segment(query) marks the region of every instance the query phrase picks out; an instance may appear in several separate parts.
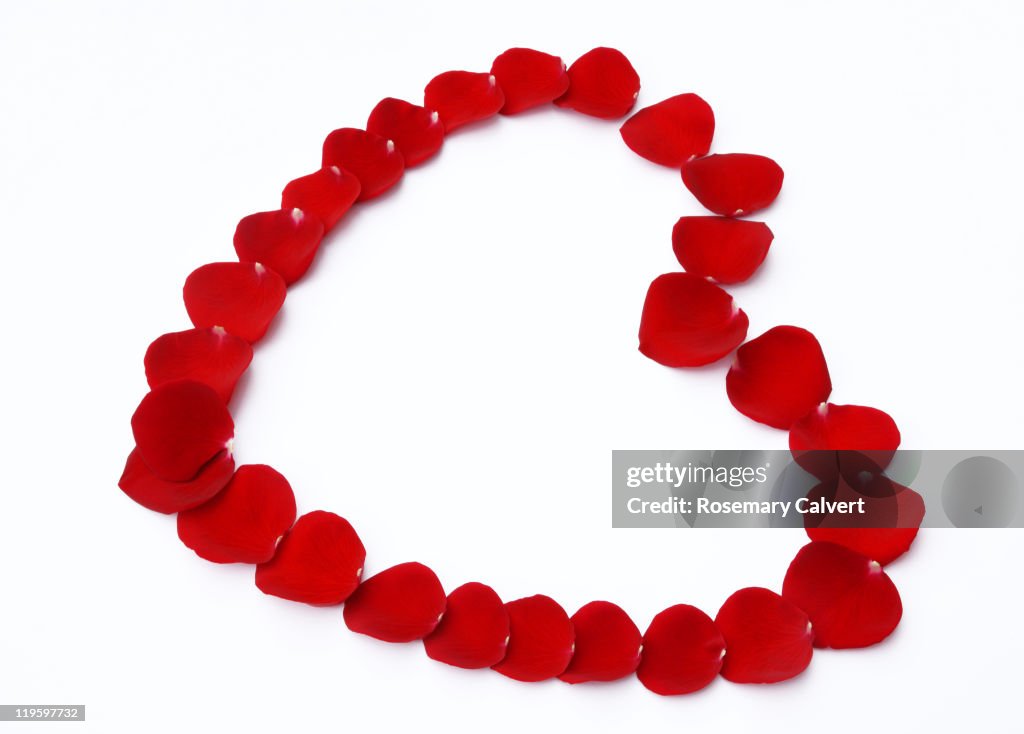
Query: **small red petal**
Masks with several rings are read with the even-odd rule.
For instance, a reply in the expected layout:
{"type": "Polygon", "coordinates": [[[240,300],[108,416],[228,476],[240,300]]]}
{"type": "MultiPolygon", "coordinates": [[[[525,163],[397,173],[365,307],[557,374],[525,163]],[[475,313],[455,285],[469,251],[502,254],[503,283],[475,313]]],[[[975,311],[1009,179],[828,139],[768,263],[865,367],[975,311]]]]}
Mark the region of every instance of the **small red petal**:
{"type": "Polygon", "coordinates": [[[797,463],[815,476],[824,479],[833,477],[837,468],[847,464],[856,471],[864,467],[871,471],[882,470],[889,465],[901,441],[899,429],[892,418],[883,411],[863,406],[823,403],[790,426],[789,446],[797,463]]]}
{"type": "Polygon", "coordinates": [[[218,327],[207,327],[166,334],[157,338],[148,348],[144,360],[146,376],[151,388],[177,379],[191,379],[208,385],[216,390],[225,403],[229,402],[238,380],[248,367],[253,357],[252,347],[245,340],[218,327]]]}
{"type": "Polygon", "coordinates": [[[215,563],[263,563],[273,558],[278,541],[294,522],[296,517],[295,498],[291,487],[285,478],[267,465],[245,465],[238,468],[228,486],[214,498],[199,507],[179,513],[177,517],[177,531],[182,542],[202,558],[215,563]]]}
{"type": "Polygon", "coordinates": [[[796,326],[777,326],[739,347],[735,360],[727,375],[726,385],[729,398],[736,409],[753,420],[785,430],[829,397],[832,387],[827,365],[819,343],[810,332],[796,326]]]}
{"type": "Polygon", "coordinates": [[[543,595],[535,595],[509,602],[505,605],[510,621],[510,637],[505,657],[502,661],[492,666],[494,670],[510,678],[525,682],[536,682],[557,676],[565,671],[573,655],[575,634],[572,623],[563,608],[551,598],[543,595]]]}
{"type": "Polygon", "coordinates": [[[323,236],[324,226],[317,217],[305,213],[300,209],[282,209],[249,215],[239,221],[234,236],[234,247],[241,262],[262,263],[274,270],[290,285],[302,277],[311,265],[323,236]]]}
{"type": "Polygon", "coordinates": [[[132,500],[147,508],[167,515],[201,505],[212,498],[229,483],[234,472],[234,459],[229,452],[223,451],[206,464],[194,478],[185,482],[175,482],[163,480],[154,475],[135,449],[129,455],[122,475],[118,485],[132,500]]]}
{"type": "Polygon", "coordinates": [[[569,77],[562,58],[528,48],[511,48],[496,57],[492,65],[491,70],[504,94],[505,100],[500,112],[505,115],[512,115],[541,105],[550,103],[565,93],[569,86],[569,77]]]}
{"type": "Polygon", "coordinates": [[[702,611],[692,606],[683,604],[670,607],[655,616],[643,637],[642,657],[636,674],[641,683],[650,690],[661,695],[675,695],[691,693],[706,687],[720,672],[726,643],[712,620],[702,611]]]}
{"type": "Polygon", "coordinates": [[[492,588],[481,583],[471,582],[457,588],[448,595],[444,615],[435,630],[424,639],[425,650],[429,658],[462,668],[473,669],[489,667],[501,661],[505,655],[510,632],[509,616],[502,601],[492,588]]]}
{"type": "Polygon", "coordinates": [[[324,511],[314,511],[300,517],[280,542],[273,559],[256,567],[255,583],[263,593],[294,601],[320,606],[338,605],[345,601],[358,585],[366,555],[364,546],[349,522],[336,514],[324,511]]]}
{"type": "Polygon", "coordinates": [[[773,234],[765,223],[712,216],[688,216],[679,219],[673,229],[672,236],[673,251],[681,265],[689,272],[719,283],[729,284],[742,282],[750,278],[763,262],[773,240],[773,234]]]}
{"type": "Polygon", "coordinates": [[[143,399],[133,415],[131,422],[139,456],[156,478],[176,482],[185,482],[196,478],[204,466],[228,447],[234,432],[234,424],[222,398],[210,386],[191,380],[179,380],[162,384],[149,392],[143,399]]]}
{"type": "Polygon", "coordinates": [[[374,198],[394,186],[402,177],[405,167],[403,155],[394,142],[373,133],[354,128],[341,128],[330,133],[324,141],[322,161],[323,167],[337,166],[348,171],[358,179],[361,187],[358,200],[365,201],[374,198]]]}
{"type": "Polygon", "coordinates": [[[611,48],[599,47],[588,52],[575,61],[568,69],[570,84],[566,93],[554,102],[558,106],[603,119],[615,119],[626,115],[633,107],[639,94],[640,86],[639,76],[629,61],[620,51],[611,48]]]}
{"type": "Polygon", "coordinates": [[[388,568],[363,582],[345,604],[343,616],[348,629],[388,642],[408,642],[428,636],[437,626],[446,608],[446,598],[442,585],[433,571],[422,564],[410,562],[388,568]]]}
{"type": "Polygon", "coordinates": [[[710,149],[715,127],[714,113],[708,103],[696,94],[689,93],[675,96],[638,111],[621,126],[620,133],[627,146],[641,157],[658,164],[674,168],[680,168],[694,157],[706,155],[710,149]]]}
{"type": "Polygon", "coordinates": [[[827,542],[812,542],[801,549],[791,564],[784,580],[782,595],[807,613],[813,625],[815,647],[848,648],[866,647],[880,642],[896,628],[902,615],[902,605],[897,589],[878,563],[842,546],[827,542]]]}
{"type": "Polygon", "coordinates": [[[426,86],[424,92],[424,106],[438,112],[445,129],[448,134],[464,125],[494,116],[502,109],[505,99],[504,94],[493,74],[464,71],[447,71],[433,78],[426,86]]]}
{"type": "Polygon", "coordinates": [[[685,185],[704,207],[722,216],[738,216],[748,214],[769,206],[779,194],[783,181],[783,171],[774,160],[763,156],[748,154],[716,154],[687,162],[682,169],[682,178],[685,185]]]}
{"type": "Polygon", "coordinates": [[[661,364],[672,367],[690,367],[708,364],[722,358],[742,343],[747,333],[748,318],[726,291],[698,276],[688,273],[670,273],[661,275],[651,283],[643,307],[639,332],[639,349],[644,355],[661,364]]]}
{"type": "Polygon", "coordinates": [[[392,140],[402,154],[406,167],[412,167],[434,156],[441,148],[446,133],[438,112],[395,98],[385,98],[375,106],[368,119],[366,130],[383,138],[392,140]]]}
{"type": "Polygon", "coordinates": [[[194,325],[199,328],[220,326],[252,344],[262,338],[284,302],[287,290],[284,280],[276,272],[258,263],[213,263],[202,266],[190,274],[185,283],[183,293],[186,309],[194,325]]]}
{"type": "Polygon", "coordinates": [[[286,185],[282,193],[281,208],[289,211],[296,208],[315,216],[320,220],[327,231],[333,228],[359,197],[361,189],[359,181],[353,174],[337,166],[332,165],[310,174],[293,180],[286,185]]]}
{"type": "Polygon", "coordinates": [[[568,667],[559,677],[562,681],[573,684],[594,681],[612,681],[633,674],[640,662],[642,635],[627,613],[616,605],[605,601],[594,601],[583,606],[571,619],[575,632],[575,650],[568,667]]]}
{"type": "Polygon", "coordinates": [[[725,601],[714,621],[725,641],[726,653],[721,672],[723,677],[735,683],[774,683],[790,679],[804,671],[810,663],[813,652],[811,623],[804,611],[774,592],[763,588],[745,588],[736,592],[725,601]]]}

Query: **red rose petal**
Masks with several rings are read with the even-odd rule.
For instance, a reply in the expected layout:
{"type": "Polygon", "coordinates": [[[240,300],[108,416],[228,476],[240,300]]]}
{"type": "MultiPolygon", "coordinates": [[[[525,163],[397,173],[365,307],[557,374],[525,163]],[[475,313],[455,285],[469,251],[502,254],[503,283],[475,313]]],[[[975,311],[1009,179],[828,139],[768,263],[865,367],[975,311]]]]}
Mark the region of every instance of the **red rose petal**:
{"type": "Polygon", "coordinates": [[[141,401],[132,418],[131,422],[139,456],[157,478],[169,481],[184,482],[196,478],[207,463],[230,446],[234,431],[234,424],[223,400],[211,386],[192,380],[179,380],[163,384],[151,390],[141,401]]]}
{"type": "Polygon", "coordinates": [[[252,347],[242,338],[229,333],[223,327],[207,327],[166,334],[157,338],[148,348],[144,360],[146,376],[151,388],[174,380],[191,379],[208,385],[216,390],[225,403],[229,402],[238,380],[248,367],[253,357],[252,347]]]}
{"type": "Polygon", "coordinates": [[[575,650],[568,667],[558,678],[562,681],[573,684],[594,681],[613,681],[632,674],[640,663],[642,635],[628,615],[617,605],[604,601],[594,601],[583,606],[571,619],[575,632],[575,650]]]}
{"type": "Polygon", "coordinates": [[[715,282],[727,284],[743,282],[752,276],[765,259],[773,239],[773,234],[765,223],[712,216],[688,216],[679,219],[673,229],[672,236],[673,250],[680,264],[689,272],[715,282]]]}
{"type": "Polygon", "coordinates": [[[812,624],[804,611],[774,592],[763,588],[745,588],[736,592],[725,601],[714,621],[725,641],[726,653],[721,672],[722,677],[736,683],[774,683],[790,679],[804,671],[810,663],[813,652],[812,624]]]}
{"type": "Polygon", "coordinates": [[[763,156],[748,154],[717,154],[689,161],[682,167],[682,178],[685,185],[704,207],[717,214],[725,216],[737,216],[749,214],[770,205],[780,193],[784,175],[782,170],[774,160],[763,156]]]}
{"type": "Polygon", "coordinates": [[[279,538],[291,527],[296,518],[295,498],[291,487],[285,478],[271,467],[264,465],[245,465],[238,468],[227,487],[208,503],[177,514],[177,531],[182,542],[202,558],[215,563],[263,563],[273,558],[279,538]]]}
{"type": "Polygon", "coordinates": [[[496,57],[491,68],[491,73],[496,79],[504,94],[505,100],[500,112],[505,115],[512,115],[541,105],[550,103],[565,93],[569,86],[569,77],[562,58],[528,48],[511,48],[496,57]]]}
{"type": "Polygon", "coordinates": [[[202,266],[190,274],[185,283],[183,293],[186,310],[194,325],[199,328],[220,326],[252,344],[260,340],[285,301],[287,288],[282,277],[261,263],[213,263],[202,266]]]}
{"type": "Polygon", "coordinates": [[[824,479],[832,478],[840,466],[848,474],[861,470],[878,471],[888,467],[902,440],[898,427],[890,416],[881,410],[863,406],[822,403],[797,421],[790,427],[789,440],[790,450],[799,465],[815,476],[824,479]]]}
{"type": "Polygon", "coordinates": [[[661,695],[675,695],[691,693],[706,687],[719,673],[725,651],[725,641],[712,620],[702,611],[692,606],[680,604],[670,607],[656,615],[644,635],[641,661],[636,673],[642,684],[650,690],[661,695]]]}
{"type": "Polygon", "coordinates": [[[358,179],[361,187],[358,200],[365,201],[380,195],[398,182],[404,173],[405,165],[402,154],[394,142],[373,133],[354,128],[341,128],[330,133],[323,143],[322,167],[337,166],[348,171],[358,179]]]}
{"type": "Polygon", "coordinates": [[[680,168],[694,157],[706,155],[710,149],[715,127],[714,113],[708,103],[696,94],[688,93],[674,96],[637,112],[620,127],[620,134],[627,146],[641,157],[658,164],[674,168],[680,168]]]}
{"type": "Polygon", "coordinates": [[[474,669],[489,667],[501,661],[505,655],[510,632],[509,616],[502,601],[492,588],[481,583],[471,582],[457,588],[448,595],[444,614],[439,624],[424,640],[425,651],[430,658],[461,668],[474,669]]]}
{"type": "Polygon", "coordinates": [[[360,196],[361,187],[358,178],[349,172],[333,164],[311,174],[293,180],[287,184],[282,192],[281,208],[289,211],[296,208],[317,217],[323,225],[325,230],[333,228],[360,196]]]}
{"type": "Polygon", "coordinates": [[[346,624],[350,630],[389,642],[408,642],[428,636],[437,626],[446,608],[446,597],[442,586],[434,572],[423,564],[411,562],[393,566],[364,581],[346,602],[343,615],[346,624]]]}
{"type": "Polygon", "coordinates": [[[787,429],[830,395],[832,387],[826,362],[819,343],[810,332],[796,326],[777,326],[739,347],[733,364],[728,373],[726,382],[729,399],[737,410],[753,420],[781,429],[787,429]]]}
{"type": "Polygon", "coordinates": [[[118,486],[133,500],[148,509],[166,514],[171,514],[198,506],[211,499],[229,483],[234,472],[234,459],[229,452],[223,451],[206,464],[193,479],[183,482],[174,482],[161,479],[154,475],[135,449],[129,455],[118,486]]]}
{"type": "Polygon", "coordinates": [[[299,209],[286,210],[282,209],[254,214],[244,217],[238,224],[234,235],[234,247],[241,262],[262,263],[275,271],[290,285],[300,279],[308,270],[316,254],[324,233],[324,226],[318,218],[299,209]]]}
{"type": "Polygon", "coordinates": [[[620,51],[611,48],[599,47],[588,52],[575,61],[568,69],[570,84],[565,94],[554,101],[556,105],[598,118],[613,119],[626,115],[634,105],[640,90],[639,76],[628,60],[620,51]]]}
{"type": "Polygon", "coordinates": [[[318,606],[336,605],[343,603],[358,586],[366,555],[364,546],[349,522],[336,514],[324,511],[314,511],[300,517],[280,542],[273,559],[256,566],[255,584],[265,594],[318,606]]]}
{"type": "Polygon", "coordinates": [[[657,277],[649,287],[643,308],[639,332],[639,349],[644,355],[661,364],[672,367],[690,367],[708,364],[722,358],[742,343],[747,333],[748,319],[745,313],[736,306],[733,298],[722,289],[698,276],[688,273],[669,273],[657,277]]]}
{"type": "Polygon", "coordinates": [[[369,116],[366,127],[369,132],[393,141],[401,153],[406,167],[412,167],[434,156],[441,148],[446,133],[438,112],[395,98],[385,98],[378,103],[369,116]]]}
{"type": "Polygon", "coordinates": [[[493,74],[464,71],[447,71],[433,78],[427,85],[424,91],[424,106],[438,112],[445,129],[448,134],[464,125],[494,116],[502,109],[505,101],[504,94],[493,74]]]}
{"type": "Polygon", "coordinates": [[[510,678],[525,682],[536,682],[557,676],[565,671],[573,655],[575,634],[572,623],[563,608],[551,598],[543,595],[535,595],[509,602],[505,605],[510,621],[510,637],[505,657],[502,661],[492,666],[494,670],[510,678]]]}
{"type": "Polygon", "coordinates": [[[782,595],[807,613],[813,625],[815,647],[848,648],[866,647],[880,642],[896,628],[902,615],[902,605],[897,589],[878,563],[842,546],[827,542],[812,542],[801,549],[791,564],[784,580],[782,595]]]}

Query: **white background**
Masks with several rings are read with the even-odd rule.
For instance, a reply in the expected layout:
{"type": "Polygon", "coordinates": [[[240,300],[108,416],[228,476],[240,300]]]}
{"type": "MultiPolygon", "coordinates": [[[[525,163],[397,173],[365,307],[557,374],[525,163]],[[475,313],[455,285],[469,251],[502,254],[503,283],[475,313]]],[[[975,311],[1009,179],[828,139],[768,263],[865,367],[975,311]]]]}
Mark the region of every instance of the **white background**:
{"type": "MultiPolygon", "coordinates": [[[[720,681],[693,697],[659,698],[632,680],[610,685],[518,684],[494,673],[457,671],[428,660],[418,645],[392,646],[348,633],[337,609],[313,609],[261,596],[249,568],[207,565],[178,543],[173,519],[147,512],[121,495],[115,484],[132,441],[128,419],[146,388],[140,359],[153,337],[190,326],[179,298],[182,281],[198,264],[232,258],[231,235],[240,216],[274,207],[284,182],[318,168],[320,140],[334,127],[361,126],[377,99],[391,95],[417,101],[431,75],[452,68],[483,70],[507,46],[528,45],[573,59],[596,44],[622,48],[642,76],[641,105],[693,90],[711,102],[719,121],[713,150],[771,154],[786,170],[784,193],[764,215],[777,237],[761,274],[732,292],[751,318],[751,336],[782,322],[803,325],[818,334],[830,363],[837,401],[876,405],[896,417],[909,448],[1021,448],[1021,274],[1022,12],[1015,2],[709,3],[313,3],[192,2],[169,5],[125,2],[5,3],[0,11],[0,198],[3,288],[0,704],[86,703],[91,732],[267,731],[543,729],[632,730],[886,731],[904,722],[919,730],[996,729],[1015,710],[1021,655],[1020,532],[925,531],[909,556],[889,568],[906,602],[905,621],[890,641],[865,651],[817,653],[808,674],[784,685],[751,688],[720,681]]],[[[646,285],[659,273],[676,269],[668,234],[678,215],[701,213],[672,171],[645,163],[620,143],[616,124],[547,109],[458,132],[435,161],[410,173],[394,193],[354,213],[327,242],[310,276],[293,291],[236,398],[238,459],[275,465],[295,486],[301,511],[331,508],[352,520],[369,548],[368,574],[408,559],[431,564],[449,589],[471,579],[489,582],[507,599],[547,592],[571,611],[595,597],[617,601],[642,626],[672,602],[696,603],[713,615],[729,592],[749,584],[777,588],[802,534],[610,530],[607,475],[611,448],[782,448],[786,437],[740,417],[724,397],[724,364],[687,372],[662,369],[636,352],[636,329],[646,285]]]]}

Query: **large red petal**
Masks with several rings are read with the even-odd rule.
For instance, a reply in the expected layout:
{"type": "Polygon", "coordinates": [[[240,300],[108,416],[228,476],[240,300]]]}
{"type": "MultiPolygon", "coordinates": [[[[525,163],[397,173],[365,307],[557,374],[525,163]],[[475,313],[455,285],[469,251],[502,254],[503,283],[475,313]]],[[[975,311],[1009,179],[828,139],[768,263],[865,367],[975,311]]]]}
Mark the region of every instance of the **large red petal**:
{"type": "Polygon", "coordinates": [[[273,559],[257,566],[255,580],[257,587],[266,594],[318,606],[336,605],[345,601],[358,585],[366,555],[364,546],[349,522],[336,514],[324,511],[314,511],[300,517],[279,544],[273,559]]]}
{"type": "Polygon", "coordinates": [[[349,172],[337,166],[332,165],[289,182],[282,191],[281,208],[285,210],[299,209],[315,216],[322,222],[325,230],[331,230],[358,199],[361,189],[358,178],[349,172]]]}
{"type": "Polygon", "coordinates": [[[812,542],[801,549],[791,564],[784,580],[782,595],[807,613],[813,625],[815,647],[854,648],[870,646],[886,638],[897,626],[902,615],[902,606],[898,590],[878,563],[842,546],[828,542],[812,542]]]}
{"type": "Polygon", "coordinates": [[[749,214],[768,206],[773,202],[780,192],[784,176],[782,168],[772,159],[757,154],[717,154],[692,160],[682,167],[682,178],[685,185],[704,207],[717,214],[725,216],[739,216],[749,214]]]}
{"type": "Polygon", "coordinates": [[[183,482],[166,481],[157,477],[139,456],[138,450],[134,449],[129,455],[118,486],[132,499],[148,509],[167,514],[171,514],[198,506],[211,499],[229,483],[234,471],[234,459],[228,451],[223,451],[206,464],[193,479],[183,482]]]}
{"type": "Polygon", "coordinates": [[[764,588],[745,588],[736,592],[725,601],[714,621],[725,641],[726,651],[721,673],[725,679],[738,683],[774,683],[792,678],[804,671],[810,663],[813,652],[812,626],[805,612],[776,593],[764,588]]]}
{"type": "Polygon", "coordinates": [[[636,674],[641,683],[650,690],[661,695],[675,695],[691,693],[706,687],[719,674],[725,652],[725,641],[712,620],[702,611],[692,606],[680,604],[670,607],[656,615],[644,635],[641,661],[636,674]]]}
{"type": "Polygon", "coordinates": [[[190,318],[197,328],[220,326],[252,344],[261,339],[283,304],[287,290],[283,277],[260,263],[233,263],[213,263],[202,266],[189,275],[183,289],[184,302],[190,318]]]}
{"type": "Polygon", "coordinates": [[[157,478],[181,483],[194,479],[209,461],[230,447],[234,431],[234,424],[223,400],[211,386],[192,380],[178,380],[160,385],[149,392],[140,403],[133,416],[131,422],[139,456],[157,478]]]}
{"type": "Polygon", "coordinates": [[[439,624],[424,640],[425,651],[430,658],[458,667],[472,669],[489,667],[501,661],[505,655],[510,632],[509,616],[501,599],[491,587],[475,582],[471,582],[457,588],[448,595],[445,612],[439,624]]]}
{"type": "Polygon", "coordinates": [[[504,94],[505,100],[500,114],[511,115],[542,105],[550,103],[565,93],[569,86],[569,77],[562,58],[528,48],[511,48],[496,57],[492,65],[491,70],[504,94]]]}
{"type": "Polygon", "coordinates": [[[397,565],[383,571],[363,582],[346,602],[343,614],[348,629],[388,642],[407,642],[423,638],[436,628],[446,608],[446,598],[442,585],[433,571],[422,564],[411,562],[397,565]]]}
{"type": "Polygon", "coordinates": [[[337,166],[348,171],[358,178],[361,187],[358,200],[365,201],[380,195],[397,183],[404,173],[405,165],[402,154],[394,142],[373,133],[354,128],[341,128],[331,132],[323,143],[322,167],[337,166]]]}
{"type": "Polygon", "coordinates": [[[551,598],[543,595],[535,595],[510,602],[505,605],[510,619],[510,637],[505,658],[500,662],[492,666],[494,670],[508,677],[525,682],[536,682],[557,676],[564,672],[572,657],[575,637],[572,623],[563,608],[551,598]]]}
{"type": "Polygon", "coordinates": [[[613,119],[626,115],[633,107],[639,94],[640,86],[639,76],[629,61],[620,51],[611,48],[599,47],[589,51],[574,62],[568,69],[570,84],[565,94],[554,101],[556,105],[598,118],[613,119]]]}
{"type": "Polygon", "coordinates": [[[733,364],[728,373],[726,382],[729,399],[738,411],[756,421],[781,429],[787,429],[830,395],[832,387],[829,373],[820,344],[810,332],[796,326],[777,326],[739,347],[733,364]]]}
{"type": "Polygon", "coordinates": [[[289,210],[283,209],[257,213],[245,217],[238,223],[234,236],[234,247],[241,262],[262,263],[275,271],[290,285],[302,277],[311,265],[323,237],[324,226],[319,218],[296,208],[289,210]]]}
{"type": "Polygon", "coordinates": [[[505,100],[504,94],[493,74],[464,71],[447,71],[433,78],[426,86],[424,92],[424,106],[439,113],[446,132],[450,133],[462,126],[494,116],[501,110],[505,100]]]}
{"type": "Polygon", "coordinates": [[[156,387],[164,383],[181,379],[191,379],[208,385],[216,390],[225,403],[229,402],[238,380],[248,367],[253,357],[252,347],[244,339],[228,332],[223,327],[207,327],[166,334],[159,337],[148,347],[144,360],[145,370],[150,387],[156,387]]]}
{"type": "Polygon", "coordinates": [[[640,662],[642,634],[624,610],[612,603],[604,601],[595,601],[582,606],[571,619],[575,632],[575,649],[568,667],[558,678],[562,681],[573,684],[594,681],[612,681],[633,674],[640,662]]]}
{"type": "Polygon", "coordinates": [[[672,236],[673,251],[681,265],[689,272],[718,283],[729,284],[742,282],[750,278],[763,262],[773,240],[773,234],[765,223],[713,216],[687,216],[679,219],[673,229],[672,236]]]}
{"type": "Polygon", "coordinates": [[[202,558],[217,563],[263,563],[273,558],[278,541],[296,520],[296,506],[292,488],[284,477],[267,465],[245,465],[238,468],[227,487],[208,502],[198,507],[179,513],[177,517],[177,531],[182,542],[202,558]]]}
{"type": "Polygon", "coordinates": [[[692,367],[711,363],[727,355],[743,342],[748,329],[748,318],[726,291],[698,276],[688,273],[669,273],[657,277],[649,287],[643,308],[639,332],[639,349],[644,355],[661,364],[672,367],[692,367]]]}
{"type": "Polygon", "coordinates": [[[369,116],[366,127],[367,131],[394,142],[401,153],[407,168],[414,166],[430,158],[439,151],[443,143],[445,131],[438,112],[395,98],[385,98],[376,105],[369,116]]]}
{"type": "Polygon", "coordinates": [[[694,157],[706,155],[710,149],[715,127],[715,117],[709,104],[696,94],[688,93],[672,97],[638,111],[621,126],[620,133],[627,146],[642,157],[655,163],[674,168],[680,168],[694,157]]]}

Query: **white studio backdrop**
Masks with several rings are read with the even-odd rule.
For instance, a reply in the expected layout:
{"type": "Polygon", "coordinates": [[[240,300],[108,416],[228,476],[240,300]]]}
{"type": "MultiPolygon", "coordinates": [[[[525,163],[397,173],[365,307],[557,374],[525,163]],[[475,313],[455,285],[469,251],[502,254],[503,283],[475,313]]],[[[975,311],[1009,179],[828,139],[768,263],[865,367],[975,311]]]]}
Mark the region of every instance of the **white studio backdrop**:
{"type": "MultiPolygon", "coordinates": [[[[597,731],[696,728],[851,732],[912,722],[922,731],[978,726],[998,730],[1013,709],[1020,655],[1019,532],[925,531],[910,554],[890,567],[907,611],[893,638],[867,651],[817,654],[807,674],[783,686],[741,687],[720,680],[696,696],[663,700],[633,681],[598,686],[523,685],[493,673],[456,671],[427,659],[418,645],[391,646],[347,632],[338,610],[312,609],[261,596],[248,570],[200,561],[176,539],[173,519],[142,511],[115,488],[131,440],[129,417],[146,388],[141,359],[153,337],[189,327],[179,293],[186,274],[203,263],[232,258],[231,235],[240,216],[275,207],[284,182],[318,168],[321,139],[334,127],[361,125],[384,95],[418,101],[429,78],[448,69],[484,70],[508,46],[531,46],[572,60],[595,45],[613,45],[628,55],[642,78],[641,107],[686,90],[701,93],[717,113],[714,151],[770,154],[786,169],[783,195],[763,216],[777,237],[762,272],[732,292],[751,319],[751,337],[781,322],[805,326],[823,342],[839,403],[874,404],[896,417],[908,448],[1020,449],[1023,242],[1018,220],[1024,94],[1018,80],[1024,13],[1014,2],[722,3],[141,3],[6,3],[0,13],[0,198],[4,260],[3,480],[0,546],[0,704],[82,703],[88,709],[81,731],[333,731],[342,728],[517,731],[570,726],[597,731]]],[[[803,534],[780,531],[612,531],[608,473],[612,448],[782,448],[786,437],[739,416],[724,396],[725,363],[687,372],[661,368],[636,352],[636,330],[646,285],[661,272],[677,270],[668,235],[678,216],[702,213],[674,172],[646,163],[621,144],[616,124],[549,109],[459,130],[435,161],[409,172],[396,191],[358,210],[328,239],[307,279],[294,288],[235,399],[239,462],[270,464],[290,478],[302,512],[323,507],[350,518],[368,547],[367,573],[410,559],[432,565],[448,589],[472,579],[492,584],[505,599],[545,592],[572,611],[595,597],[622,604],[641,628],[665,605],[692,602],[711,614],[734,589],[756,584],[777,589],[803,534]]]]}

